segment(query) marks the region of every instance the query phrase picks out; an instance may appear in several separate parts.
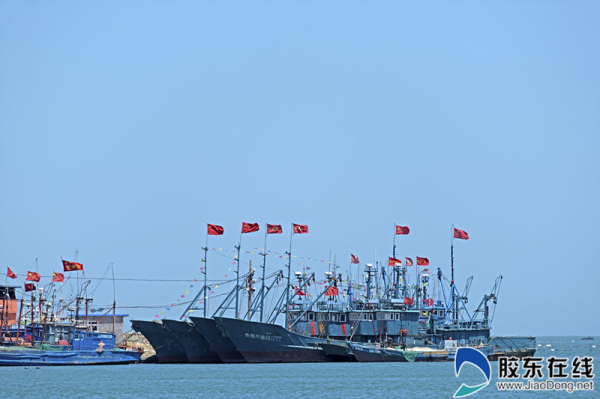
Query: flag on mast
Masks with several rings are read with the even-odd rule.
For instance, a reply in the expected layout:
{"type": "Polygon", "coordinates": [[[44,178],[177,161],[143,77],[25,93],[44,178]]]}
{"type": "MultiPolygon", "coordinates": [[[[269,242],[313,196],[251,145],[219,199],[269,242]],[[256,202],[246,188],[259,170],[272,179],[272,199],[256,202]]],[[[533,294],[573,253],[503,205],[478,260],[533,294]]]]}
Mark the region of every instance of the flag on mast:
{"type": "Polygon", "coordinates": [[[64,282],[64,274],[59,273],[55,272],[53,274],[52,282],[64,282]]]}
{"type": "Polygon", "coordinates": [[[28,271],[26,279],[26,281],[30,281],[39,282],[41,277],[39,273],[32,272],[28,271]]]}
{"type": "Polygon", "coordinates": [[[8,266],[7,269],[7,277],[12,279],[16,279],[17,277],[17,276],[8,266]]]}
{"type": "Polygon", "coordinates": [[[293,224],[293,233],[296,234],[305,234],[309,232],[308,230],[308,226],[306,225],[293,224]]]}
{"type": "Polygon", "coordinates": [[[282,232],[282,226],[280,225],[275,225],[267,224],[267,234],[281,234],[282,232]]]}
{"type": "Polygon", "coordinates": [[[395,266],[397,264],[401,264],[401,260],[395,258],[389,257],[388,265],[391,266],[395,266]]]}
{"type": "Polygon", "coordinates": [[[257,223],[243,223],[242,225],[242,229],[241,233],[249,233],[259,231],[259,224],[257,223]]]}
{"type": "Polygon", "coordinates": [[[417,265],[420,266],[424,266],[429,265],[429,261],[428,258],[423,258],[417,257],[417,265]]]}
{"type": "Polygon", "coordinates": [[[67,260],[62,260],[63,266],[63,271],[67,272],[72,271],[84,270],[83,269],[83,267],[81,263],[66,261],[67,260]]]}
{"type": "Polygon", "coordinates": [[[224,228],[221,226],[217,225],[207,224],[207,235],[223,235],[224,233],[224,228]]]}
{"type": "Polygon", "coordinates": [[[408,235],[410,231],[410,229],[406,226],[400,226],[396,225],[395,227],[396,231],[395,234],[398,235],[408,235]]]}
{"type": "Polygon", "coordinates": [[[413,266],[413,260],[410,258],[406,257],[405,260],[405,266],[413,266]]]}
{"type": "Polygon", "coordinates": [[[359,260],[358,256],[351,254],[351,259],[350,263],[353,264],[358,264],[360,263],[359,260]]]}
{"type": "Polygon", "coordinates": [[[462,239],[466,240],[469,239],[469,235],[465,231],[454,228],[454,238],[462,239]]]}
{"type": "Polygon", "coordinates": [[[34,291],[36,290],[36,286],[35,285],[31,283],[32,284],[26,284],[24,285],[25,289],[24,288],[25,292],[34,291]]]}

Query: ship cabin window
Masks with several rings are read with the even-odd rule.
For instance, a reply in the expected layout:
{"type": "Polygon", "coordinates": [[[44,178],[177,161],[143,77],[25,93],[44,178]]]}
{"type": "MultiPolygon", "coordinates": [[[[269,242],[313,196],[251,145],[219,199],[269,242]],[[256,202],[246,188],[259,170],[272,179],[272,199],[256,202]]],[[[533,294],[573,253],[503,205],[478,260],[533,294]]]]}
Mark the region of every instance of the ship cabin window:
{"type": "Polygon", "coordinates": [[[340,322],[346,322],[346,316],[345,314],[341,314],[340,317],[340,322]]]}
{"type": "Polygon", "coordinates": [[[305,312],[302,316],[302,321],[307,321],[307,315],[305,312]]]}
{"type": "Polygon", "coordinates": [[[309,321],[313,321],[314,319],[314,313],[310,312],[308,314],[308,319],[309,321]]]}
{"type": "Polygon", "coordinates": [[[338,316],[337,314],[333,314],[332,316],[332,320],[333,322],[337,322],[338,320],[338,316]]]}
{"type": "Polygon", "coordinates": [[[398,320],[400,319],[400,314],[398,313],[396,314],[395,315],[395,319],[398,320]]]}
{"type": "Polygon", "coordinates": [[[362,319],[365,321],[367,321],[371,320],[370,317],[370,315],[366,313],[364,313],[362,319]]]}

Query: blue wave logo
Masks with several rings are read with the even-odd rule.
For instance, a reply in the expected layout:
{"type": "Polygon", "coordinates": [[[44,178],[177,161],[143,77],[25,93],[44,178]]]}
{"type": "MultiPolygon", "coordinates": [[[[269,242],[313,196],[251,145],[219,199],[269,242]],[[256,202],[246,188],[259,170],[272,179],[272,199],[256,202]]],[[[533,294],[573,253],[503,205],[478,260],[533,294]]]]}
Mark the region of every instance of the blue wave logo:
{"type": "Polygon", "coordinates": [[[468,386],[463,383],[453,396],[456,398],[469,396],[489,385],[491,378],[491,366],[488,359],[483,353],[476,349],[467,347],[458,348],[456,353],[454,362],[455,368],[455,374],[458,378],[462,366],[466,363],[470,363],[479,369],[484,375],[486,379],[486,382],[480,385],[474,386],[468,386]]]}

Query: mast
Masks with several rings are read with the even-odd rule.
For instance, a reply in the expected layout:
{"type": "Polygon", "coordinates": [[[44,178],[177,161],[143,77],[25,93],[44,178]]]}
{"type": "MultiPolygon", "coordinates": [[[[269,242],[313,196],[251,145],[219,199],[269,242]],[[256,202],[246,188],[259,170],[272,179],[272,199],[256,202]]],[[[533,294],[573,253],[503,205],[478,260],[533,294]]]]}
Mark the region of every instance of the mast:
{"type": "Polygon", "coordinates": [[[289,252],[285,252],[288,256],[287,276],[286,299],[286,317],[285,315],[286,323],[286,324],[289,329],[289,324],[288,313],[290,297],[291,279],[291,270],[292,248],[292,240],[294,231],[294,227],[292,223],[292,225],[290,237],[290,247],[289,252]]]}
{"type": "Polygon", "coordinates": [[[235,298],[236,302],[235,311],[235,318],[238,319],[239,317],[239,275],[240,257],[241,239],[241,234],[240,237],[240,244],[234,247],[237,249],[237,258],[236,279],[236,286],[238,289],[236,289],[236,293],[235,298]]]}
{"type": "Polygon", "coordinates": [[[452,304],[453,315],[457,325],[459,324],[458,315],[458,302],[456,292],[454,277],[453,253],[454,229],[454,225],[452,225],[451,244],[451,276],[452,304]]]}
{"type": "Polygon", "coordinates": [[[113,280],[113,315],[112,326],[112,330],[113,334],[115,332],[116,316],[116,290],[114,274],[114,263],[111,263],[112,276],[113,280]]]}
{"type": "MultiPolygon", "coordinates": [[[[207,284],[207,255],[208,247],[206,244],[206,246],[202,248],[205,252],[204,257],[204,268],[203,272],[204,274],[204,285],[205,289],[204,293],[207,294],[206,290],[207,284]]],[[[207,309],[208,295],[205,295],[205,298],[203,298],[203,313],[205,319],[207,316],[207,309]]],[[[208,240],[208,234],[206,240],[207,242],[208,240]]]]}
{"type": "Polygon", "coordinates": [[[252,300],[253,276],[254,274],[252,268],[252,261],[250,258],[249,263],[249,271],[247,280],[248,302],[248,307],[246,319],[250,321],[251,304],[252,300]]]}
{"type": "Polygon", "coordinates": [[[261,293],[260,316],[260,322],[263,322],[264,306],[264,297],[266,293],[265,290],[265,281],[266,265],[267,249],[266,251],[267,246],[268,226],[267,226],[265,230],[265,242],[262,255],[263,257],[263,266],[262,264],[263,272],[261,289],[261,293]]]}

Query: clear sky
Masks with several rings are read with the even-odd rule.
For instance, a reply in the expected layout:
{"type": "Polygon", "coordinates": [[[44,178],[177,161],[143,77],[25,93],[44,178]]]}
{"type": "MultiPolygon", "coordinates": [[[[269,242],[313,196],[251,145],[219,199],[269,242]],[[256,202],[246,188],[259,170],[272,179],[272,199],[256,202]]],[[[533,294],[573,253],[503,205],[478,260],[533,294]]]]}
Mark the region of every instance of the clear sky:
{"type": "MultiPolygon", "coordinates": [[[[207,222],[224,226],[224,236],[210,237],[209,246],[230,250],[239,242],[242,222],[261,223],[261,232],[244,235],[242,246],[263,247],[265,223],[284,225],[284,235],[269,237],[268,249],[282,253],[289,248],[290,223],[307,224],[311,233],[294,237],[295,270],[306,265],[322,279],[327,264],[303,259],[328,260],[330,252],[345,271],[351,252],[367,263],[391,256],[394,224],[410,226],[411,234],[397,238],[397,256],[426,257],[449,276],[451,224],[470,233],[471,240],[455,242],[456,279],[461,290],[467,277],[474,276],[469,305],[473,310],[501,273],[504,277],[494,320],[493,334],[578,335],[599,334],[600,320],[597,316],[600,262],[600,3],[592,1],[478,1],[228,2],[4,1],[0,1],[0,266],[12,268],[21,285],[28,269],[48,276],[61,269],[60,258],[74,260],[76,250],[88,277],[101,278],[113,262],[116,278],[184,281],[116,281],[119,310],[149,320],[189,290],[201,267],[207,222]]],[[[219,280],[229,271],[232,254],[217,250],[209,253],[209,278],[219,280]]],[[[96,304],[112,303],[112,282],[104,280],[94,295],[96,304]]],[[[242,253],[242,265],[261,263],[260,256],[242,253]]],[[[284,267],[284,259],[269,257],[270,270],[284,267]]]]}

